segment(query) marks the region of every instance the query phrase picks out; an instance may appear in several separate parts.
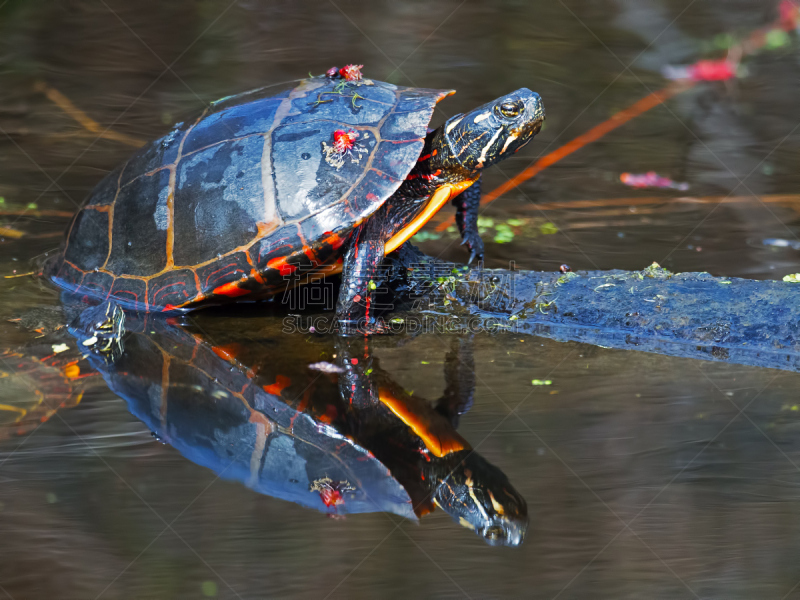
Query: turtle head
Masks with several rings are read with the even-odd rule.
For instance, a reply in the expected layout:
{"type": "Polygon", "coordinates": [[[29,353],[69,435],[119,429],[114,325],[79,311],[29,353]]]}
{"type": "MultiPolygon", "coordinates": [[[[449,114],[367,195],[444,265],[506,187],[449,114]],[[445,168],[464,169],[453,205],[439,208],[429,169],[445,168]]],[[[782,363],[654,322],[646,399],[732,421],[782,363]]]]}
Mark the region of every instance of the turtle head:
{"type": "Polygon", "coordinates": [[[454,162],[460,167],[472,172],[485,168],[513,154],[525,145],[541,130],[545,117],[544,107],[540,95],[526,88],[522,88],[509,94],[505,95],[466,114],[456,116],[447,121],[440,131],[439,140],[450,162],[454,162]]]}
{"type": "Polygon", "coordinates": [[[109,300],[93,307],[87,308],[68,325],[68,330],[78,340],[80,349],[90,351],[110,364],[116,361],[124,350],[123,342],[125,319],[125,312],[113,301],[109,300]]]}
{"type": "Polygon", "coordinates": [[[437,487],[434,495],[435,503],[463,526],[474,531],[491,546],[517,546],[522,543],[528,526],[527,506],[525,500],[511,485],[505,474],[472,450],[458,453],[458,463],[447,472],[437,487]]]}

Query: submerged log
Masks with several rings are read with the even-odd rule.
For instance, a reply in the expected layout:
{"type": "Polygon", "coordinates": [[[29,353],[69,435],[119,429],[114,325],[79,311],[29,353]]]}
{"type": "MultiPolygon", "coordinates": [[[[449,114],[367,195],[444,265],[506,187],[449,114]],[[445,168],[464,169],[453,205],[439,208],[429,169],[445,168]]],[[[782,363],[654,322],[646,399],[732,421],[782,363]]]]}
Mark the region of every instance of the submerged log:
{"type": "Polygon", "coordinates": [[[425,321],[414,324],[418,329],[477,330],[504,331],[615,348],[794,371],[800,371],[800,284],[781,281],[761,281],[713,276],[707,273],[673,273],[654,263],[643,271],[585,271],[561,273],[470,268],[431,259],[408,249],[394,257],[392,288],[405,297],[404,325],[421,316],[425,321]]]}

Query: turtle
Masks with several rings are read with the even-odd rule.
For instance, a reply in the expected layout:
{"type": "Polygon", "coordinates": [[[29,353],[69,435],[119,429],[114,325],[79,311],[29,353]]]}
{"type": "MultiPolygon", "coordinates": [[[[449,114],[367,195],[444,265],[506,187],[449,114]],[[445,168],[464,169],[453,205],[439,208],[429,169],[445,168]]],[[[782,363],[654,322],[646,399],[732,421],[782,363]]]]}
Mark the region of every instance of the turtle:
{"type": "Polygon", "coordinates": [[[124,308],[150,312],[184,311],[225,302],[263,300],[309,280],[309,274],[342,274],[335,315],[341,331],[380,332],[371,301],[382,280],[382,259],[410,239],[449,199],[456,206],[458,227],[472,259],[482,259],[484,247],[477,228],[481,170],[515,153],[540,132],[545,116],[541,96],[524,87],[466,113],[453,116],[435,130],[427,129],[437,103],[455,91],[404,87],[363,78],[359,66],[350,65],[299,81],[274,95],[268,87],[213,102],[196,120],[177,123],[167,135],[147,145],[104,178],[89,195],[67,229],[62,250],[47,261],[43,273],[61,288],[102,301],[110,298],[124,308]]]}
{"type": "Polygon", "coordinates": [[[261,493],[335,516],[368,512],[390,512],[414,521],[439,508],[491,545],[519,546],[528,528],[527,504],[503,472],[480,455],[457,431],[459,417],[471,409],[475,380],[470,338],[454,337],[445,362],[446,391],[435,405],[399,386],[373,355],[370,341],[344,336],[320,337],[285,354],[272,352],[276,336],[266,326],[266,343],[241,344],[237,332],[213,318],[209,331],[182,327],[179,318],[150,313],[123,311],[113,299],[80,311],[65,329],[41,337],[35,345],[0,355],[7,387],[37,390],[35,407],[21,402],[5,411],[0,405],[0,435],[28,433],[57,411],[77,405],[87,385],[102,377],[109,389],[125,401],[130,412],[145,424],[156,440],[172,446],[189,460],[261,493]]]}

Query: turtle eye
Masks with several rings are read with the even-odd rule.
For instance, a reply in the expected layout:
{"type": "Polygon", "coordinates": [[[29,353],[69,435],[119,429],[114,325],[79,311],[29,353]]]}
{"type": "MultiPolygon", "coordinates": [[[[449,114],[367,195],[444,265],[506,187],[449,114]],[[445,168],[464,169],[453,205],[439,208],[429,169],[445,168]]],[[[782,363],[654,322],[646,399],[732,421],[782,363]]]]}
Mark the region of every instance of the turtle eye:
{"type": "Polygon", "coordinates": [[[482,532],[485,539],[492,541],[496,541],[502,539],[504,536],[504,531],[502,527],[498,526],[489,526],[482,532]]]}
{"type": "Polygon", "coordinates": [[[515,118],[522,112],[523,106],[522,102],[518,101],[505,101],[496,107],[497,112],[501,115],[507,118],[515,118]]]}

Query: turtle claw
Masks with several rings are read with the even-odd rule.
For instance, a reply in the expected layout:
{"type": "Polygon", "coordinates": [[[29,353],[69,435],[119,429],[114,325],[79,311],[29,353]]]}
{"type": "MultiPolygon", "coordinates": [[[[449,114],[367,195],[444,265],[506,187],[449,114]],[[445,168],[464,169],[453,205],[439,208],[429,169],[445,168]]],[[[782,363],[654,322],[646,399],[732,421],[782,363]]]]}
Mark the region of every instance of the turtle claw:
{"type": "Polygon", "coordinates": [[[467,264],[472,264],[477,258],[477,263],[483,262],[484,256],[484,245],[483,241],[477,232],[473,233],[465,233],[464,237],[460,245],[466,245],[468,250],[470,251],[470,257],[467,264]]]}

